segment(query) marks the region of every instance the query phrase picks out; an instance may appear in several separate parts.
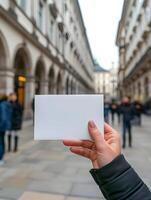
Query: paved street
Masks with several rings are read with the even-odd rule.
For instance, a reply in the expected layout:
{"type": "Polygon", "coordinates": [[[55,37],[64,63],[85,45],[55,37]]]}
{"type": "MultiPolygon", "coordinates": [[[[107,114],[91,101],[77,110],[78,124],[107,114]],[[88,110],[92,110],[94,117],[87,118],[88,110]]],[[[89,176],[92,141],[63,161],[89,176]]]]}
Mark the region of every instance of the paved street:
{"type": "MultiPolygon", "coordinates": [[[[99,200],[101,196],[103,198],[100,192],[89,173],[89,169],[91,168],[91,164],[85,159],[73,155],[63,146],[61,142],[33,142],[33,132],[31,126],[27,126],[21,133],[20,149],[18,153],[6,155],[6,164],[2,167],[0,167],[0,200],[73,200],[99,200]]],[[[151,189],[151,178],[150,174],[151,168],[151,123],[151,118],[143,117],[143,125],[141,128],[137,127],[134,128],[134,133],[133,137],[134,141],[133,148],[124,150],[125,156],[148,185],[151,189]]],[[[116,128],[120,129],[116,124],[116,128]]]]}

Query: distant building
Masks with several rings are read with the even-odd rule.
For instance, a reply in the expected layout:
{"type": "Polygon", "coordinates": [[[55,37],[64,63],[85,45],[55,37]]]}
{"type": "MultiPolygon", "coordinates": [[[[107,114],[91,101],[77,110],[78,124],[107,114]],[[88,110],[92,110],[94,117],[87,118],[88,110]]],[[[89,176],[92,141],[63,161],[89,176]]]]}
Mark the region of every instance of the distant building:
{"type": "Polygon", "coordinates": [[[0,2],[0,93],[4,93],[8,94],[13,91],[17,93],[19,101],[24,106],[24,113],[26,118],[31,116],[31,104],[34,94],[58,94],[89,93],[93,92],[94,88],[93,75],[93,70],[94,64],[85,28],[79,5],[78,0],[68,1],[70,0],[5,0],[0,2]]]}
{"type": "Polygon", "coordinates": [[[117,91],[118,87],[117,89],[118,77],[118,72],[117,74],[118,70],[116,66],[115,68],[114,66],[109,70],[110,72],[110,76],[111,90],[110,91],[112,99],[117,99],[117,91]]]}
{"type": "Polygon", "coordinates": [[[151,0],[125,0],[124,2],[122,15],[120,20],[117,34],[116,43],[119,49],[119,58],[118,81],[118,94],[120,97],[124,95],[128,95],[134,100],[139,100],[143,102],[148,101],[151,97],[151,0]]]}
{"type": "Polygon", "coordinates": [[[113,98],[116,98],[116,94],[117,80],[117,74],[115,74],[115,70],[107,70],[103,68],[96,62],[95,61],[94,70],[95,87],[95,93],[99,93],[104,94],[105,100],[109,101],[113,98]]]}

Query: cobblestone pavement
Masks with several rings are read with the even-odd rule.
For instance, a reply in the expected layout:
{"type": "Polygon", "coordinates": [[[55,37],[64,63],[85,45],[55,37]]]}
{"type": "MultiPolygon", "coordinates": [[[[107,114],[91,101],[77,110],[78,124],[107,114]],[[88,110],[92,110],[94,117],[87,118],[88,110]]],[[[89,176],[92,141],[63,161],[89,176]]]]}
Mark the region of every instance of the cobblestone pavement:
{"type": "MultiPolygon", "coordinates": [[[[0,168],[0,200],[74,200],[99,200],[103,198],[98,188],[89,173],[89,169],[91,169],[91,163],[87,160],[71,154],[66,147],[64,147],[60,141],[38,142],[33,141],[33,135],[32,126],[27,126],[21,133],[20,147],[19,152],[15,154],[11,153],[6,155],[6,164],[0,168]]],[[[133,141],[133,149],[126,148],[123,152],[128,160],[151,189],[151,178],[150,174],[151,168],[151,118],[143,117],[143,124],[142,128],[134,127],[133,141]]],[[[120,129],[115,123],[115,126],[119,131],[120,129]]]]}

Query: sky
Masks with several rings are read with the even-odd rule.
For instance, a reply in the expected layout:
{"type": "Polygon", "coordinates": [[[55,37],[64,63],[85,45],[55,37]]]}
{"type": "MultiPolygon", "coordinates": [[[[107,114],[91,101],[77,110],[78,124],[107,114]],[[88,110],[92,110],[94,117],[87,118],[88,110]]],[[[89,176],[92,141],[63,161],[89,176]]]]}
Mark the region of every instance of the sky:
{"type": "Polygon", "coordinates": [[[112,66],[113,61],[114,63],[114,67],[118,67],[118,50],[115,44],[116,37],[118,25],[121,15],[124,0],[79,0],[80,5],[82,12],[86,29],[92,52],[93,56],[99,63],[102,67],[106,69],[110,69],[112,66]]]}

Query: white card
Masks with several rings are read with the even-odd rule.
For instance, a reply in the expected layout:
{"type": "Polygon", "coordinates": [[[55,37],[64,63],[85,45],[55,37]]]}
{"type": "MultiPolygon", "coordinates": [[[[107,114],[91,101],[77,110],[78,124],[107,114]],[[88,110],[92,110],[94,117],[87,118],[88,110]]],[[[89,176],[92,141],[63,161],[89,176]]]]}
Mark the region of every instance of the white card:
{"type": "Polygon", "coordinates": [[[87,126],[89,120],[93,120],[98,127],[101,133],[105,132],[104,131],[104,114],[103,95],[35,95],[35,115],[34,140],[52,140],[75,139],[90,139],[87,126]]]}

